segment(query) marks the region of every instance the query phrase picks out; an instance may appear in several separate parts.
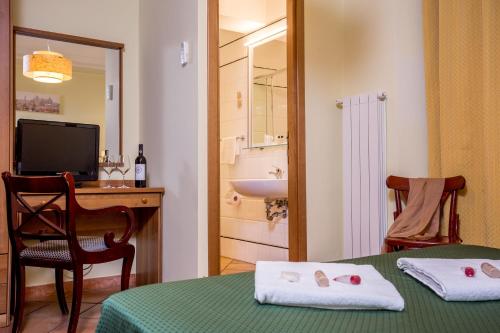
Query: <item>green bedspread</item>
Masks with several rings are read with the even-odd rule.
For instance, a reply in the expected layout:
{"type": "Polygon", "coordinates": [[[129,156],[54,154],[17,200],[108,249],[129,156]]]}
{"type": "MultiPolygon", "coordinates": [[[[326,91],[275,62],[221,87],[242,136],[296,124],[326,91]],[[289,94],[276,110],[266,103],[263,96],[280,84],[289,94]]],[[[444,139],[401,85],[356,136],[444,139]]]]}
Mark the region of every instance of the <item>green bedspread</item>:
{"type": "Polygon", "coordinates": [[[372,264],[384,277],[392,282],[405,300],[405,308],[403,312],[380,311],[326,310],[307,308],[299,308],[258,304],[254,299],[254,273],[248,273],[175,282],[140,287],[113,295],[104,302],[100,321],[97,329],[99,333],[115,332],[315,332],[500,332],[500,301],[480,302],[445,302],[429,289],[397,269],[396,260],[400,257],[479,258],[500,259],[500,249],[461,245],[451,245],[361,258],[343,261],[359,264],[372,264]]]}

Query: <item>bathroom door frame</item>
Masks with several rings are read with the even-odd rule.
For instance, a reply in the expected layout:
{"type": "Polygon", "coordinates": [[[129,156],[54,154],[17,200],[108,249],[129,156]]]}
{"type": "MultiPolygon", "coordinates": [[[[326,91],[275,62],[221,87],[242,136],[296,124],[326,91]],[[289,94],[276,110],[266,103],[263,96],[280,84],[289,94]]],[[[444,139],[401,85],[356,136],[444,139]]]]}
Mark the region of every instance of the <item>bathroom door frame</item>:
{"type": "MultiPolygon", "coordinates": [[[[287,83],[288,161],[288,184],[289,220],[288,224],[289,244],[289,261],[307,261],[306,194],[306,166],[304,80],[304,0],[287,0],[286,6],[288,27],[287,32],[287,83]]],[[[207,0],[207,14],[208,88],[208,190],[208,271],[209,275],[220,275],[220,179],[219,94],[219,0],[207,0]]]]}

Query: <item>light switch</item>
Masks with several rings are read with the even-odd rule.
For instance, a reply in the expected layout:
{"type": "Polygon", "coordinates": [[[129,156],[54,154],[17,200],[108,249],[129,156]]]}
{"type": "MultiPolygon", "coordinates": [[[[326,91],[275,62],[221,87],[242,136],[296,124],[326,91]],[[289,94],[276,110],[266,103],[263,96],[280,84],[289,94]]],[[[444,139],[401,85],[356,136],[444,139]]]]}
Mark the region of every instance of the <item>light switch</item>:
{"type": "Polygon", "coordinates": [[[180,62],[183,67],[187,65],[189,63],[190,57],[190,47],[188,42],[187,41],[183,41],[181,44],[180,61],[180,62]]]}
{"type": "Polygon", "coordinates": [[[106,99],[110,101],[114,100],[113,99],[113,85],[107,85],[106,88],[106,99]]]}

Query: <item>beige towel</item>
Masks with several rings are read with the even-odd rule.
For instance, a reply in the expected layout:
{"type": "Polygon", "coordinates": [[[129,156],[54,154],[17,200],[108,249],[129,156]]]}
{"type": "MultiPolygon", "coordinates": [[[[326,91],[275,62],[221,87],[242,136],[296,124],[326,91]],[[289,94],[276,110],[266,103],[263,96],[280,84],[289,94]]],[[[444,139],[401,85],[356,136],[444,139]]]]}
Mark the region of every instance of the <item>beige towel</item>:
{"type": "Polygon", "coordinates": [[[239,155],[239,149],[238,142],[236,137],[226,137],[221,140],[221,157],[220,162],[221,164],[225,164],[234,165],[236,156],[239,155]]]}
{"type": "Polygon", "coordinates": [[[420,178],[416,179],[410,179],[409,183],[410,187],[407,206],[397,218],[388,231],[388,237],[401,237],[422,240],[430,239],[437,236],[439,231],[440,217],[440,211],[439,206],[444,187],[444,179],[427,179],[420,178]]]}

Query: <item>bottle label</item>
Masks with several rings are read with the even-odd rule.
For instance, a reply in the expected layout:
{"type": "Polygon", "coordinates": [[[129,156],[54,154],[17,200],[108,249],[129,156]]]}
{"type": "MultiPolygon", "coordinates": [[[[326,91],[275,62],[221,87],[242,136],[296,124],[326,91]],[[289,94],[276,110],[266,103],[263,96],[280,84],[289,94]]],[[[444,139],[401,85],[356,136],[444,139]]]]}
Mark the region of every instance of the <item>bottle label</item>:
{"type": "Polygon", "coordinates": [[[141,181],[146,180],[146,168],[145,164],[136,164],[135,167],[135,180],[141,181]]]}

